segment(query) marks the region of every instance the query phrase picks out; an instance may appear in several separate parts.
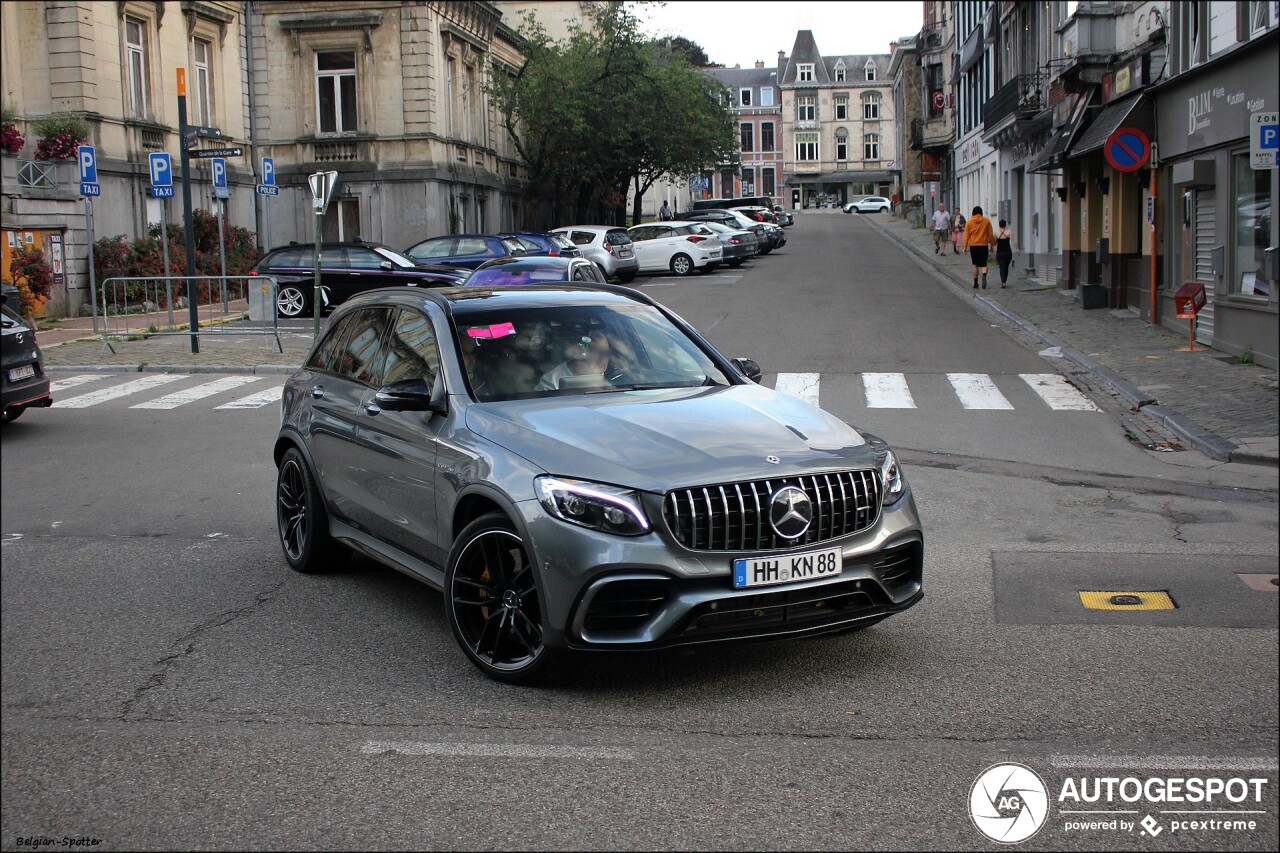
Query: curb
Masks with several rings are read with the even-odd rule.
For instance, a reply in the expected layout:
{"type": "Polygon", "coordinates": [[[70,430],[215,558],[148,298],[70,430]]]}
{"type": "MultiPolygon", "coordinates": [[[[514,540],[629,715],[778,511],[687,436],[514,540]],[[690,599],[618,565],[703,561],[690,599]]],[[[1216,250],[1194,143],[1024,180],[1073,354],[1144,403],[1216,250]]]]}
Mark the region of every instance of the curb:
{"type": "MultiPolygon", "coordinates": [[[[1106,383],[1140,412],[1150,415],[1193,447],[1218,461],[1273,466],[1279,464],[1277,459],[1240,448],[1228,439],[1205,430],[1190,420],[1159,405],[1157,400],[1111,369],[1061,342],[1000,304],[993,302],[980,294],[972,294],[976,300],[1047,346],[1060,348],[1064,358],[1106,383]]],[[[908,252],[921,268],[955,291],[968,295],[968,291],[946,274],[929,265],[923,252],[884,227],[868,219],[869,223],[881,234],[908,252]]]]}

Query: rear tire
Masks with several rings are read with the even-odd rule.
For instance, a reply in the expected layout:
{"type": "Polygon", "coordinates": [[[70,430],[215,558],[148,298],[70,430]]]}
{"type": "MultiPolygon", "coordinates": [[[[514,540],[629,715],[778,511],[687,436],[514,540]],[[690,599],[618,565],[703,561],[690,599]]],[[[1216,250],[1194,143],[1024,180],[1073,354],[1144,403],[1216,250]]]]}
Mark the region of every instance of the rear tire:
{"type": "Polygon", "coordinates": [[[678,253],[671,258],[670,265],[671,270],[675,275],[683,277],[691,274],[696,269],[691,257],[683,253],[678,253]]]}
{"type": "Polygon", "coordinates": [[[637,276],[639,270],[632,270],[618,274],[617,278],[620,283],[625,284],[632,282],[637,276]]]}
{"type": "Polygon", "coordinates": [[[727,265],[732,268],[738,268],[744,263],[746,259],[740,259],[735,259],[727,262],[727,265]]]}
{"type": "Polygon", "coordinates": [[[276,301],[278,313],[282,317],[292,319],[305,316],[310,313],[310,299],[301,286],[291,284],[287,284],[277,289],[276,301]]]}

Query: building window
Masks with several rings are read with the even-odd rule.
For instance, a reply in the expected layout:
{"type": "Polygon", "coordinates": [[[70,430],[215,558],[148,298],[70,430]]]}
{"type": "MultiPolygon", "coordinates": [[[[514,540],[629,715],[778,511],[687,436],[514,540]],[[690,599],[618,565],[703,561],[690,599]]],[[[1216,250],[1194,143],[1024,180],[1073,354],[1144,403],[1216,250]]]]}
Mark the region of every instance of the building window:
{"type": "Polygon", "coordinates": [[[1271,171],[1266,169],[1253,170],[1250,164],[1250,156],[1247,152],[1233,155],[1233,169],[1235,180],[1235,223],[1234,234],[1235,268],[1232,272],[1233,292],[1246,296],[1269,297],[1274,282],[1267,281],[1264,262],[1267,248],[1270,242],[1271,206],[1271,171]]]}
{"type": "Polygon", "coordinates": [[[211,42],[195,38],[192,43],[192,61],[194,72],[194,124],[214,126],[212,107],[212,79],[210,67],[211,42]]]}
{"type": "Polygon", "coordinates": [[[838,161],[848,161],[848,140],[847,131],[843,129],[839,129],[836,133],[835,138],[835,148],[836,152],[835,159],[838,161]]]}
{"type": "Polygon", "coordinates": [[[818,155],[819,151],[818,133],[814,132],[795,133],[796,160],[803,162],[815,162],[819,159],[818,155]]]}
{"type": "Polygon", "coordinates": [[[870,60],[868,60],[865,66],[865,79],[868,81],[872,81],[876,80],[876,69],[874,63],[870,60]]]}
{"type": "Polygon", "coordinates": [[[814,64],[810,63],[803,63],[798,65],[798,82],[812,82],[814,79],[814,64]]]}
{"type": "Polygon", "coordinates": [[[125,18],[127,74],[129,85],[130,109],[135,117],[143,118],[147,117],[147,97],[148,87],[146,49],[146,24],[139,19],[125,18]]]}
{"type": "Polygon", "coordinates": [[[841,95],[834,98],[835,116],[835,120],[848,120],[848,95],[841,95]]]}
{"type": "Polygon", "coordinates": [[[444,102],[445,134],[449,137],[456,137],[455,113],[457,69],[456,58],[449,56],[445,66],[445,85],[444,102]]]}
{"type": "Polygon", "coordinates": [[[761,87],[760,92],[760,106],[774,106],[774,91],[772,87],[761,87]]]}
{"type": "Polygon", "coordinates": [[[766,152],[776,151],[775,131],[773,122],[761,122],[761,137],[760,150],[766,152]]]}
{"type": "Polygon", "coordinates": [[[740,126],[740,150],[744,152],[754,152],[754,147],[753,124],[744,122],[740,126]]]}
{"type": "Polygon", "coordinates": [[[775,169],[772,167],[765,167],[761,169],[762,179],[762,194],[772,196],[776,194],[776,186],[775,169]]]}
{"type": "Polygon", "coordinates": [[[1274,0],[1250,0],[1250,36],[1255,37],[1261,35],[1271,27],[1271,10],[1274,0]]]}
{"type": "Polygon", "coordinates": [[[357,131],[355,51],[316,52],[317,108],[319,133],[344,133],[357,131]]]}
{"type": "Polygon", "coordinates": [[[324,214],[322,222],[322,236],[324,241],[339,242],[351,241],[360,234],[359,200],[355,198],[334,199],[324,214]]]}
{"type": "Polygon", "coordinates": [[[812,122],[816,121],[816,96],[801,96],[797,98],[797,120],[800,122],[812,122]]]}
{"type": "Polygon", "coordinates": [[[842,61],[835,67],[835,82],[846,82],[846,68],[842,61]]]}
{"type": "Polygon", "coordinates": [[[868,94],[863,97],[863,119],[878,120],[880,117],[880,96],[877,94],[868,94]]]}
{"type": "Polygon", "coordinates": [[[752,106],[752,92],[751,88],[741,88],[739,91],[739,106],[744,107],[748,107],[752,106]]]}
{"type": "Polygon", "coordinates": [[[864,159],[870,161],[878,161],[880,158],[880,139],[879,134],[866,134],[864,137],[864,159]]]}
{"type": "Polygon", "coordinates": [[[755,195],[755,168],[744,168],[742,174],[741,187],[739,197],[747,197],[755,195]]]}

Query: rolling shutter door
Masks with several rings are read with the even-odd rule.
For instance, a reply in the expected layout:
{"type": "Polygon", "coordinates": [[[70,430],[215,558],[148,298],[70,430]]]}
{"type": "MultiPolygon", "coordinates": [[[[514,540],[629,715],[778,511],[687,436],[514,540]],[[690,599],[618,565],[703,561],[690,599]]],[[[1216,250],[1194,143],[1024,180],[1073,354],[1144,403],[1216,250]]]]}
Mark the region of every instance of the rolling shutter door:
{"type": "Polygon", "coordinates": [[[1197,316],[1195,339],[1197,343],[1212,345],[1214,329],[1214,288],[1216,277],[1213,265],[1213,249],[1215,245],[1216,199],[1211,191],[1197,191],[1195,195],[1195,278],[1205,285],[1206,302],[1197,316]]]}

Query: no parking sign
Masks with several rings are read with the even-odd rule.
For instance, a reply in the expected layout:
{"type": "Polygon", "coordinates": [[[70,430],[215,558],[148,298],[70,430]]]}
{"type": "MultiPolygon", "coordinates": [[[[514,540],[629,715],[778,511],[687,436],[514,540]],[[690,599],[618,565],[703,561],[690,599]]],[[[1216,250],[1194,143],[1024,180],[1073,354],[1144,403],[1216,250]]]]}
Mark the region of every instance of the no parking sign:
{"type": "Polygon", "coordinates": [[[1105,160],[1116,170],[1122,172],[1132,172],[1142,168],[1147,164],[1150,156],[1151,145],[1145,133],[1136,128],[1123,127],[1110,134],[1103,147],[1105,160]]]}

